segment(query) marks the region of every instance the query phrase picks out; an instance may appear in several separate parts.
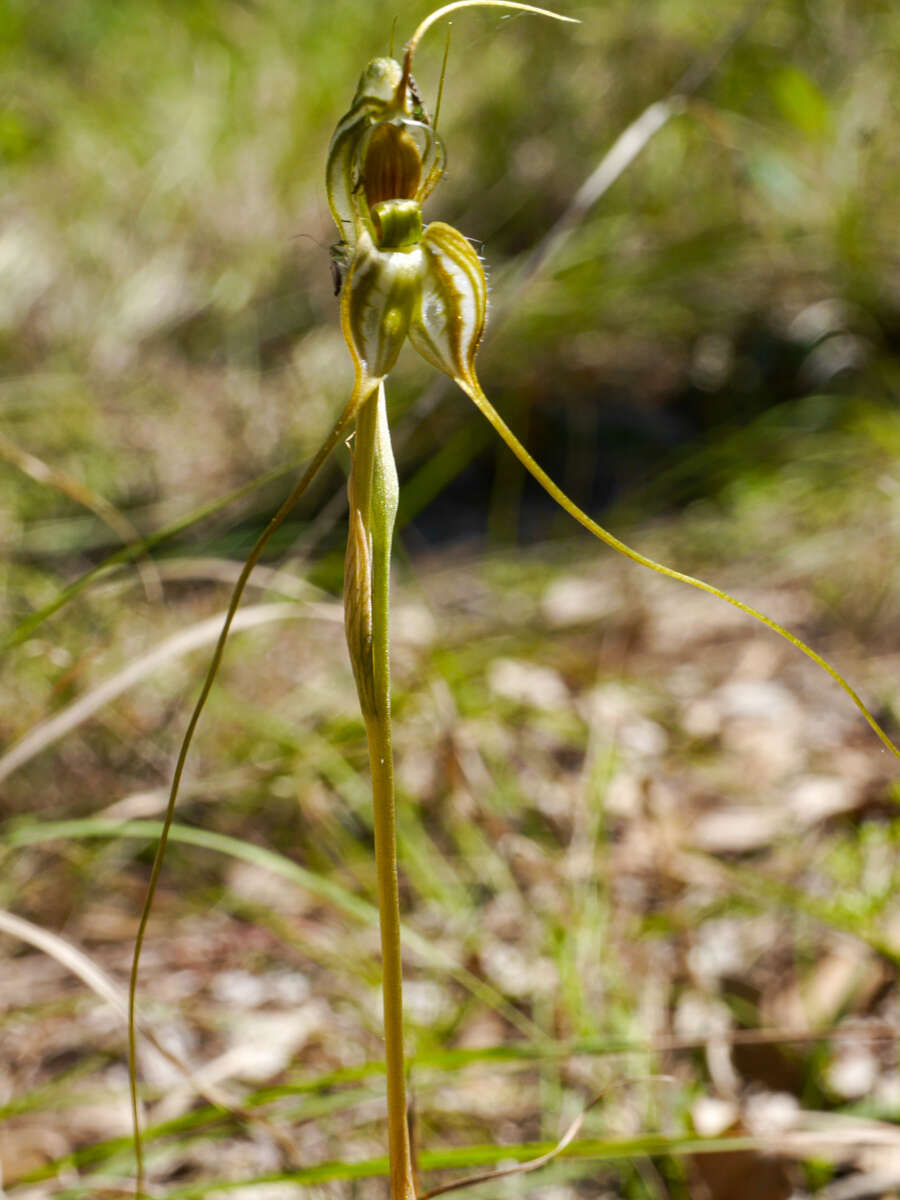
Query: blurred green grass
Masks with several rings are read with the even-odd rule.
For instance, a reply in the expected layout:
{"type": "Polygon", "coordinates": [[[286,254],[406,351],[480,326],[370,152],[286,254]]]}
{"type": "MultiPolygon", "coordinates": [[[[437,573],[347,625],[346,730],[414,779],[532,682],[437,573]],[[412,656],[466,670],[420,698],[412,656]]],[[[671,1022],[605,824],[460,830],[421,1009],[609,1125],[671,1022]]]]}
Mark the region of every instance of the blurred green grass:
{"type": "MultiPolygon", "coordinates": [[[[389,41],[392,11],[385,5],[190,4],[86,2],[35,12],[7,2],[4,54],[4,301],[0,309],[6,431],[134,514],[147,532],[168,515],[312,446],[343,397],[349,376],[336,327],[326,249],[332,237],[321,185],[322,165],[334,119],[346,106],[362,63],[389,41]]],[[[741,426],[760,411],[817,390],[881,403],[894,401],[900,305],[896,293],[897,82],[890,54],[900,35],[893,5],[869,4],[855,17],[836,1],[809,13],[802,3],[768,4],[685,115],[670,122],[585,222],[552,270],[525,294],[502,338],[484,347],[482,369],[490,395],[530,426],[532,443],[584,500],[602,504],[632,493],[702,443],[741,426]]],[[[648,6],[582,6],[573,29],[468,12],[457,17],[443,123],[451,166],[429,209],[481,241],[499,289],[511,259],[536,244],[619,131],[716,43],[727,14],[680,0],[648,6]],[[473,87],[459,65],[476,57],[487,86],[473,87]]],[[[552,530],[513,468],[494,468],[463,399],[446,396],[411,437],[400,469],[432,483],[420,533],[430,543],[491,530],[497,537],[552,530]],[[450,481],[431,456],[458,430],[461,452],[450,481]]],[[[55,496],[9,476],[12,510],[28,519],[73,515],[55,496]]],[[[410,360],[391,399],[400,418],[426,373],[410,360]]],[[[55,524],[43,536],[63,553],[90,540],[91,530],[55,524]]],[[[423,46],[420,74],[426,96],[434,89],[440,37],[423,46]]],[[[656,482],[653,508],[684,499],[656,482]]],[[[418,4],[402,14],[401,26],[428,8],[418,4]]],[[[695,488],[715,486],[699,472],[695,488]]]]}

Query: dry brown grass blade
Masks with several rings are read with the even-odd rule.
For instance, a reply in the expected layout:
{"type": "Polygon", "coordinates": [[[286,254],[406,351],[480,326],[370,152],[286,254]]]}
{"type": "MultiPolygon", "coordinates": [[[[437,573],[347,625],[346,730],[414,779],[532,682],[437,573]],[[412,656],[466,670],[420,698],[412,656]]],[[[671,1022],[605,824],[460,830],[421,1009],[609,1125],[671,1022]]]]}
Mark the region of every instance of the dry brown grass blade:
{"type": "MultiPolygon", "coordinates": [[[[85,953],[66,939],[6,910],[0,909],[0,931],[30,945],[52,958],[80,980],[102,1000],[110,1005],[122,1019],[123,1023],[127,1022],[127,994],[122,987],[85,953]]],[[[141,1034],[154,1049],[181,1073],[194,1089],[212,1105],[240,1114],[233,1104],[219,1089],[210,1087],[197,1078],[189,1066],[168,1049],[142,1017],[139,1024],[141,1034]]]]}
{"type": "Polygon", "coordinates": [[[665,97],[651,104],[622,131],[591,173],[585,180],[561,215],[505,283],[500,303],[494,302],[492,324],[495,330],[520,300],[521,293],[553,258],[557,257],[568,240],[584,221],[590,211],[635,160],[655,135],[673,118],[686,110],[688,101],[714,74],[728,54],[748,31],[767,6],[769,0],[751,0],[719,38],[708,53],[695,60],[665,97]]]}
{"type": "MultiPolygon", "coordinates": [[[[337,619],[342,620],[340,606],[330,602],[328,594],[310,583],[304,578],[288,570],[261,565],[257,565],[247,585],[259,591],[269,591],[291,599],[308,602],[317,599],[323,602],[321,610],[313,608],[313,612],[325,616],[333,611],[337,619]]],[[[234,587],[240,575],[243,563],[225,558],[203,557],[180,557],[162,561],[158,565],[159,576],[166,582],[192,582],[197,581],[214,582],[234,587]]]]}
{"type": "MultiPolygon", "coordinates": [[[[126,1027],[128,1020],[128,993],[101,967],[79,948],[60,936],[6,910],[0,909],[0,931],[30,945],[53,959],[78,978],[97,996],[112,1007],[126,1027]]],[[[289,1135],[276,1127],[261,1114],[243,1108],[217,1086],[204,1080],[186,1063],[167,1047],[142,1015],[137,1022],[138,1032],[148,1044],[180,1073],[193,1090],[213,1107],[223,1110],[242,1123],[263,1127],[279,1145],[287,1160],[294,1162],[295,1150],[289,1135]]]]}
{"type": "MultiPolygon", "coordinates": [[[[0,757],[0,781],[4,780],[46,748],[70,732],[130,688],[166,664],[216,640],[220,636],[223,614],[216,614],[172,636],[113,675],[46,720],[39,722],[0,757]]],[[[295,603],[273,603],[249,607],[235,617],[233,628],[236,633],[272,622],[309,616],[339,622],[343,619],[337,606],[320,604],[299,606],[295,603]]]]}

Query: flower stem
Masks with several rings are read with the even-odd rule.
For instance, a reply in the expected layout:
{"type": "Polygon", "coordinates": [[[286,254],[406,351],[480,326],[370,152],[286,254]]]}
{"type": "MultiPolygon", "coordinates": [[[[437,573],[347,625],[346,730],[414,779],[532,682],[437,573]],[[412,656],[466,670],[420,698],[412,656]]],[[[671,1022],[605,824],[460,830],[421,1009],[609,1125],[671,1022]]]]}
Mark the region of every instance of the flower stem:
{"type": "Polygon", "coordinates": [[[406,1104],[402,1001],[402,971],[390,701],[389,600],[391,542],[397,507],[398,483],[387,422],[383,385],[359,410],[349,486],[350,528],[345,579],[345,617],[348,645],[367,731],[374,809],[374,836],[381,937],[391,1193],[392,1200],[415,1200],[406,1104]]]}
{"type": "Polygon", "coordinates": [[[382,949],[384,1018],[391,1188],[392,1200],[415,1200],[406,1106],[405,1067],[403,1040],[402,993],[402,969],[399,924],[399,909],[391,737],[389,720],[382,722],[367,720],[374,807],[375,848],[382,949]]]}

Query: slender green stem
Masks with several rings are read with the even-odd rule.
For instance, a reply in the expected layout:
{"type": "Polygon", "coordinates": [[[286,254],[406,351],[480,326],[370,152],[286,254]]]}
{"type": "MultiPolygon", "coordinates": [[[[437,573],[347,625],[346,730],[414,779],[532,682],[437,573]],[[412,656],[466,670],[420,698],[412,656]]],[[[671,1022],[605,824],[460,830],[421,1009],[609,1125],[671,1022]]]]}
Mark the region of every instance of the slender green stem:
{"type": "Polygon", "coordinates": [[[389,603],[391,545],[397,506],[398,486],[387,421],[383,386],[362,407],[358,415],[352,472],[349,487],[351,521],[345,587],[346,618],[348,642],[367,732],[373,795],[375,852],[381,937],[389,1144],[392,1200],[415,1200],[406,1105],[405,1068],[403,1041],[402,970],[390,700],[389,603]]]}
{"type": "Polygon", "coordinates": [[[372,718],[366,722],[372,780],[374,811],[375,848],[382,951],[385,1049],[392,1200],[414,1200],[415,1190],[412,1175],[410,1142],[407,1115],[403,1037],[402,976],[391,731],[389,717],[382,722],[372,718]]]}

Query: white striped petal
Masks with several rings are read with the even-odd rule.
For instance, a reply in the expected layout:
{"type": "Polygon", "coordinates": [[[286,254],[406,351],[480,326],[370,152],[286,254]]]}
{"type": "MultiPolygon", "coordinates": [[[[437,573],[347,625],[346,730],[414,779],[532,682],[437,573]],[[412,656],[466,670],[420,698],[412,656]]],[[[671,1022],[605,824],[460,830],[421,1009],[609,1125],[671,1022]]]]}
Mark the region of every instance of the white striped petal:
{"type": "Polygon", "coordinates": [[[424,258],[424,269],[420,296],[409,327],[410,339],[418,351],[430,362],[452,378],[469,380],[474,377],[474,359],[483,333],[487,304],[487,286],[480,260],[468,241],[454,227],[436,221],[426,228],[421,245],[424,258]]]}
{"type": "Polygon", "coordinates": [[[378,250],[367,232],[360,236],[343,299],[342,314],[345,336],[359,368],[372,380],[385,377],[393,366],[409,330],[410,322],[420,294],[424,265],[422,248],[417,245],[400,250],[378,250]]]}

